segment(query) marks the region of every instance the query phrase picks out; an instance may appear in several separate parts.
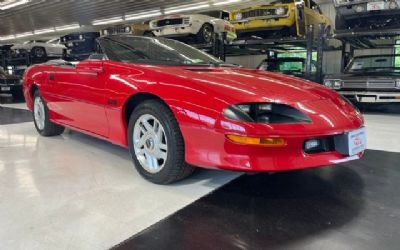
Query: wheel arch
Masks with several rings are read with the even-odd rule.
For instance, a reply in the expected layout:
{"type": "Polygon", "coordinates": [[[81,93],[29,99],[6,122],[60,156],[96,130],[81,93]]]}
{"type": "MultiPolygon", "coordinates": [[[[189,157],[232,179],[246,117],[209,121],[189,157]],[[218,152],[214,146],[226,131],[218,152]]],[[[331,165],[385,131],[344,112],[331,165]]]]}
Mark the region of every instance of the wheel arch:
{"type": "Polygon", "coordinates": [[[170,108],[168,104],[158,96],[152,93],[148,92],[140,92],[134,94],[127,99],[124,104],[123,109],[123,120],[125,124],[126,127],[128,127],[130,117],[132,113],[137,106],[144,101],[149,100],[157,100],[164,104],[166,107],[170,108]]]}

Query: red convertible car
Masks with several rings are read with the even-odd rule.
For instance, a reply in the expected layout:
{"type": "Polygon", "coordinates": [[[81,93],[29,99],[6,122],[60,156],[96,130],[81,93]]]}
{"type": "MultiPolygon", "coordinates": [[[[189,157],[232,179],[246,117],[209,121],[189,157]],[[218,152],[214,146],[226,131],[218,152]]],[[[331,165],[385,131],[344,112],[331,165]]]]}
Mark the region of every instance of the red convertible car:
{"type": "Polygon", "coordinates": [[[302,79],[259,70],[247,69],[224,63],[205,53],[180,42],[163,38],[139,37],[128,35],[114,35],[98,39],[100,52],[75,65],[60,60],[30,67],[24,75],[24,93],[28,107],[32,110],[37,131],[44,136],[60,135],[66,127],[92,135],[129,148],[134,164],[141,175],[155,183],[166,184],[182,179],[192,173],[194,166],[242,171],[281,171],[331,165],[361,158],[365,148],[365,134],[363,117],[347,100],[328,88],[302,79]]]}

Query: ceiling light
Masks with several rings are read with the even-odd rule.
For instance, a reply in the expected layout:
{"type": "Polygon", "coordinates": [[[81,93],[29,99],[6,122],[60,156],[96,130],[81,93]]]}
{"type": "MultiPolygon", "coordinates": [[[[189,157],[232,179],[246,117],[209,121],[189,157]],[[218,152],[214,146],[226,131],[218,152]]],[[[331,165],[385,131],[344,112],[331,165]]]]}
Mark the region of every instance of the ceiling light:
{"type": "Polygon", "coordinates": [[[92,23],[92,25],[101,25],[115,23],[124,21],[122,17],[111,17],[113,18],[101,19],[93,20],[92,23]]]}
{"type": "Polygon", "coordinates": [[[226,0],[224,1],[216,1],[212,4],[215,6],[225,5],[239,2],[242,0],[226,0]]]}
{"type": "Polygon", "coordinates": [[[201,4],[201,2],[197,4],[185,5],[184,5],[168,8],[166,8],[164,12],[165,14],[169,14],[181,12],[192,10],[196,10],[204,8],[208,8],[211,7],[209,3],[203,2],[201,4]]]}
{"type": "Polygon", "coordinates": [[[48,29],[34,30],[34,34],[36,35],[41,34],[50,33],[55,31],[55,28],[46,28],[48,29]]]}
{"type": "Polygon", "coordinates": [[[133,20],[144,19],[149,17],[153,17],[162,15],[161,11],[159,10],[152,10],[154,11],[149,11],[145,13],[144,12],[140,13],[134,13],[125,15],[125,20],[133,20]]]}
{"type": "Polygon", "coordinates": [[[16,38],[20,38],[34,35],[33,32],[26,32],[24,33],[16,34],[15,36],[16,38]]]}
{"type": "Polygon", "coordinates": [[[61,26],[55,27],[55,30],[58,31],[62,31],[67,30],[76,29],[80,28],[80,25],[76,23],[73,24],[72,24],[61,26]]]}
{"type": "Polygon", "coordinates": [[[0,10],[4,10],[16,7],[17,6],[29,3],[31,1],[29,0],[6,0],[4,1],[0,1],[0,10]]]}
{"type": "Polygon", "coordinates": [[[15,39],[15,36],[13,35],[8,35],[10,36],[6,36],[0,37],[0,41],[10,40],[15,39]]]}

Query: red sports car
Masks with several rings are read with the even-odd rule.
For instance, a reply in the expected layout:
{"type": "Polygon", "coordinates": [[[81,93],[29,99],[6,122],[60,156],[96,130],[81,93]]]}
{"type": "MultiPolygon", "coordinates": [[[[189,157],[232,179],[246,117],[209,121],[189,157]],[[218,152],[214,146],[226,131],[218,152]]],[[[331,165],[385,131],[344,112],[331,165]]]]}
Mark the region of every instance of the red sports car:
{"type": "Polygon", "coordinates": [[[365,134],[363,117],[345,98],[323,86],[304,80],[275,73],[243,68],[225,63],[201,51],[180,42],[163,38],[137,37],[129,35],[117,35],[98,38],[100,52],[75,65],[60,60],[30,67],[24,75],[24,93],[28,107],[32,110],[37,131],[44,136],[60,135],[68,127],[129,148],[134,164],[141,175],[155,183],[170,183],[188,176],[196,166],[241,171],[276,171],[300,169],[335,164],[360,158],[365,148],[365,134]]]}

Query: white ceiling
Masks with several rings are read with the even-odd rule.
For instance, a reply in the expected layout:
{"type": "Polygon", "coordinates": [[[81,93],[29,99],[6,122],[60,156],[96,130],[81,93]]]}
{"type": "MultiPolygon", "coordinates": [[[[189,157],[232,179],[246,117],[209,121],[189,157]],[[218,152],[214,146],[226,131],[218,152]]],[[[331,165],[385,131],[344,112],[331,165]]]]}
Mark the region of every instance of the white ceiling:
{"type": "MultiPolygon", "coordinates": [[[[224,9],[229,10],[234,8],[252,5],[265,4],[273,0],[243,0],[230,4],[218,6],[213,5],[227,0],[123,0],[30,0],[27,4],[20,5],[6,10],[0,10],[0,37],[24,33],[66,25],[74,23],[79,23],[83,28],[55,33],[24,37],[12,40],[25,40],[34,39],[38,37],[45,38],[50,38],[59,36],[74,31],[96,31],[100,29],[100,26],[90,26],[93,20],[125,15],[131,13],[144,13],[150,10],[159,10],[163,11],[167,8],[174,7],[182,7],[183,5],[208,3],[211,6],[207,9],[224,9]]],[[[0,8],[6,1],[10,2],[27,1],[25,0],[0,0],[0,8]]],[[[8,41],[0,41],[0,43],[12,42],[7,40],[8,41]]],[[[200,11],[206,10],[202,8],[200,11]]]]}

